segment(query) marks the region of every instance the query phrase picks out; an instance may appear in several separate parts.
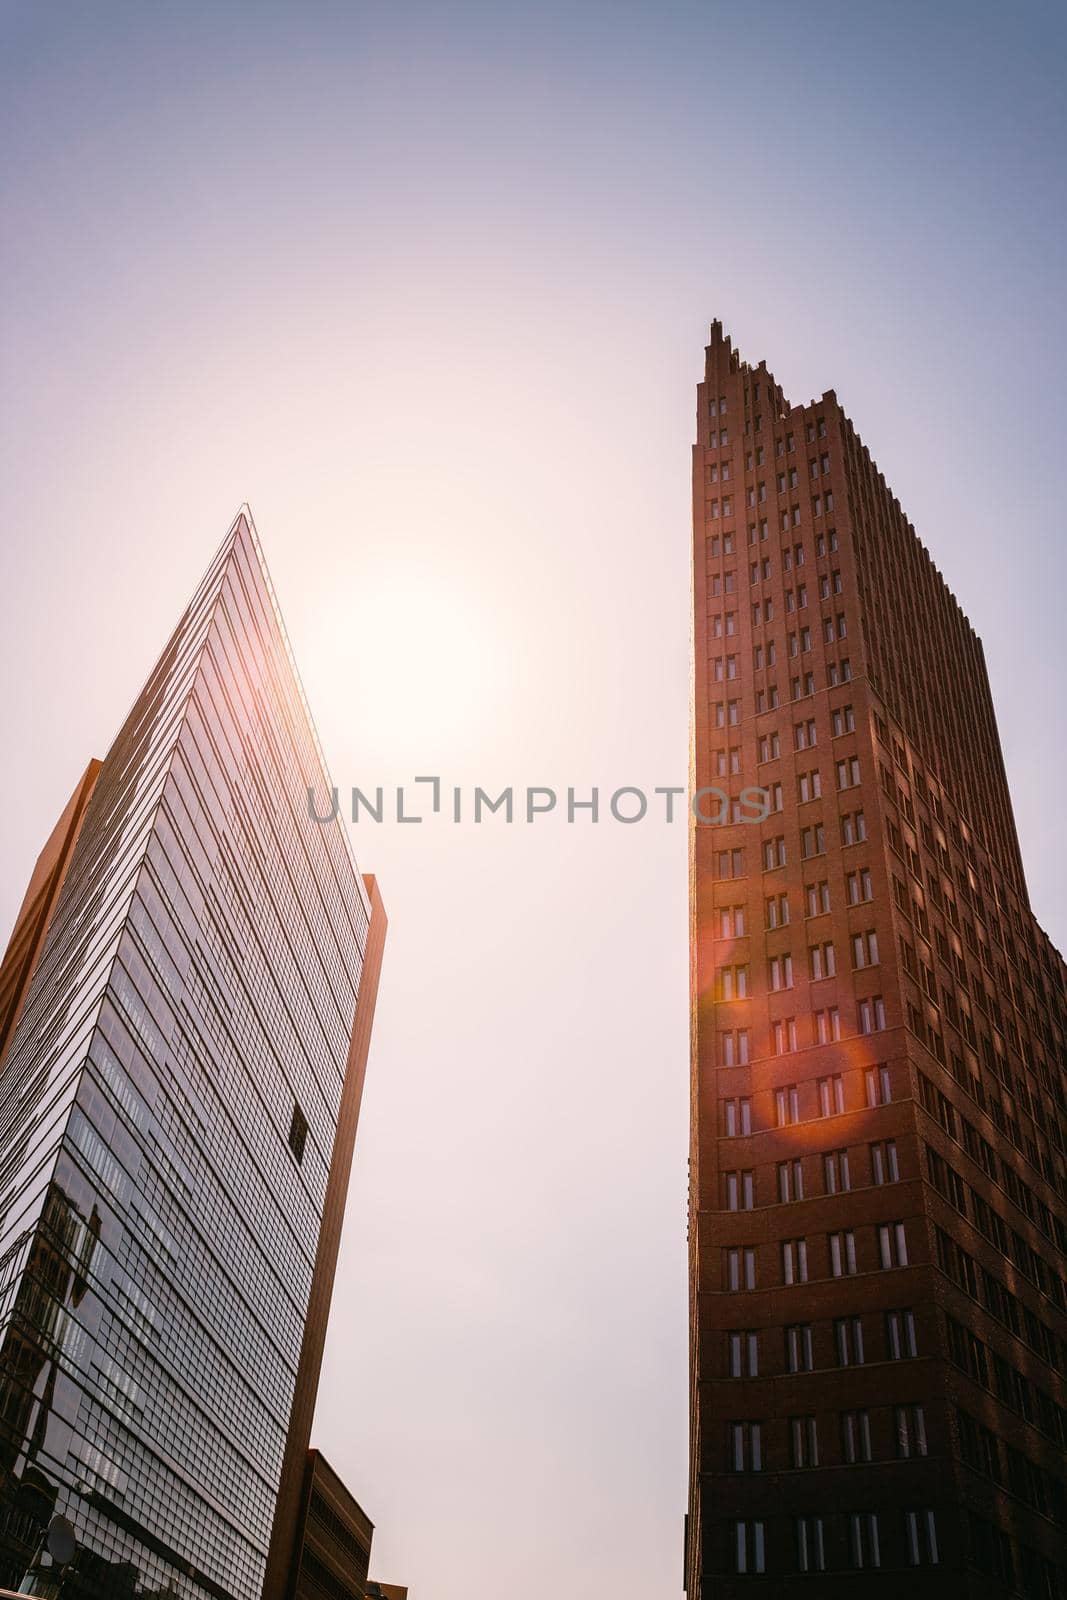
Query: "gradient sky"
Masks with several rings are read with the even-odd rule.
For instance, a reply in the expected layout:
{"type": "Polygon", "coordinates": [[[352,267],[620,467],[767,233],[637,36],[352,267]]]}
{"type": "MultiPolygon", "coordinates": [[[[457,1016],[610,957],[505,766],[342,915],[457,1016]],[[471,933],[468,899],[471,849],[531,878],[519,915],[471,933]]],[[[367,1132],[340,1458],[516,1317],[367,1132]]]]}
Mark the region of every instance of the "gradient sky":
{"type": "MultiPolygon", "coordinates": [[[[708,320],[719,315],[749,360],[766,359],[794,402],[834,387],[985,643],[1035,910],[1062,947],[1067,870],[1062,842],[1064,595],[1064,8],[1031,4],[426,4],[33,4],[0,4],[2,224],[0,498],[0,743],[7,771],[0,862],[0,924],[10,925],[36,853],[88,756],[105,749],[241,500],[252,505],[335,780],[372,788],[431,772],[467,786],[681,784],[686,772],[691,439],[708,320]]],[[[392,921],[315,1437],[377,1523],[375,1573],[412,1584],[413,1600],[667,1599],[679,1594],[686,1459],[687,978],[685,828],[661,824],[357,828],[362,868],[377,872],[392,921]]]]}

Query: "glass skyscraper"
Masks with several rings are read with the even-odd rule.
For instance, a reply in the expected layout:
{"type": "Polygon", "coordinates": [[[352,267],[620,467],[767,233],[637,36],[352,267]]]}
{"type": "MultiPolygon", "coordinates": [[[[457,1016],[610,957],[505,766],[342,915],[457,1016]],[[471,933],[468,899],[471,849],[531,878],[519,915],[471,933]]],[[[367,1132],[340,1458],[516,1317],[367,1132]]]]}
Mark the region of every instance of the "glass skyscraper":
{"type": "Polygon", "coordinates": [[[359,876],[341,823],[312,818],[307,793],[330,785],[251,519],[241,512],[93,780],[61,870],[49,883],[54,900],[9,1029],[0,1070],[0,1584],[16,1588],[28,1572],[39,1593],[51,1592],[39,1546],[53,1516],[67,1518],[78,1542],[60,1592],[80,1596],[165,1595],[251,1600],[284,1586],[290,1536],[283,1515],[303,1472],[384,933],[384,918],[373,882],[359,876]]]}

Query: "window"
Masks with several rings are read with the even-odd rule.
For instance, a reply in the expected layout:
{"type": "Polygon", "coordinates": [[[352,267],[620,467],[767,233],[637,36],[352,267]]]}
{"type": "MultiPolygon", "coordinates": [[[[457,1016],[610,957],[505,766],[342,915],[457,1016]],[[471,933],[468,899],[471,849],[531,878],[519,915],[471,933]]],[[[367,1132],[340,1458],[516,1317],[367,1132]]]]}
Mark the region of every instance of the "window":
{"type": "Polygon", "coordinates": [[[803,1171],[802,1162],[799,1157],[778,1163],[777,1171],[778,1198],[780,1203],[788,1203],[804,1198],[803,1171]]]}
{"type": "Polygon", "coordinates": [[[732,1211],[754,1209],[754,1174],[752,1170],[729,1171],[724,1174],[725,1183],[726,1209],[732,1211]]]}
{"type": "MultiPolygon", "coordinates": [[[[914,1566],[938,1564],[939,1560],[934,1512],[929,1509],[919,1511],[909,1510],[905,1512],[905,1523],[909,1563],[914,1566]]],[[[1046,1589],[1045,1593],[1052,1593],[1052,1589],[1046,1589]]]]}
{"type": "Polygon", "coordinates": [[[734,1571],[739,1574],[756,1573],[763,1573],[765,1569],[764,1536],[764,1525],[762,1521],[740,1521],[733,1522],[733,1537],[734,1571]]]}
{"type": "Polygon", "coordinates": [[[726,1289],[731,1292],[753,1289],[756,1285],[756,1252],[753,1246],[735,1246],[724,1249],[724,1280],[726,1289]]]}
{"type": "Polygon", "coordinates": [[[876,1568],[880,1565],[880,1553],[877,1514],[872,1512],[854,1512],[848,1518],[850,1562],[853,1569],[876,1568]]]}
{"type": "Polygon", "coordinates": [[[815,769],[809,772],[800,774],[798,778],[798,798],[800,803],[806,803],[821,797],[821,778],[819,770],[815,769]]]}
{"type": "Polygon", "coordinates": [[[834,946],[831,941],[823,944],[811,946],[808,951],[810,976],[812,981],[817,981],[833,976],[836,972],[834,946]]]}
{"type": "Polygon", "coordinates": [[[808,1277],[806,1239],[781,1241],[782,1281],[787,1286],[807,1282],[808,1277]]]}
{"type": "Polygon", "coordinates": [[[842,815],[841,819],[841,836],[843,845],[848,846],[865,841],[867,837],[864,812],[859,811],[854,813],[842,815]]]}
{"type": "Polygon", "coordinates": [[[786,850],[784,837],[780,836],[763,841],[763,860],[764,870],[771,870],[786,865],[786,850]]]}
{"type": "Polygon", "coordinates": [[[823,1522],[821,1517],[809,1516],[795,1518],[796,1555],[798,1570],[802,1572],[817,1571],[824,1571],[826,1567],[823,1522]]]}
{"type": "Polygon", "coordinates": [[[793,1124],[799,1121],[799,1093],[796,1085],[788,1085],[775,1090],[776,1122],[779,1127],[793,1124]]]}
{"type": "Polygon", "coordinates": [[[870,1419],[868,1411],[864,1410],[844,1411],[841,1416],[842,1450],[843,1459],[848,1464],[853,1464],[871,1461],[872,1457],[870,1419]]]}
{"type": "Polygon", "coordinates": [[[727,1338],[729,1374],[733,1377],[751,1377],[758,1376],[758,1335],[756,1331],[746,1330],[729,1331],[727,1338]]]}
{"type": "Polygon", "coordinates": [[[891,1360],[899,1360],[917,1357],[916,1329],[913,1311],[909,1308],[889,1310],[885,1317],[887,1357],[891,1360]]]}
{"type": "Polygon", "coordinates": [[[728,1424],[728,1445],[731,1470],[735,1472],[758,1472],[762,1470],[761,1426],[759,1422],[737,1421],[728,1424]]]}
{"type": "Polygon", "coordinates": [[[721,1064],[726,1067],[747,1064],[749,1060],[749,1035],[747,1029],[726,1030],[720,1034],[721,1053],[721,1064]]]}
{"type": "Polygon", "coordinates": [[[879,964],[879,958],[877,934],[875,930],[869,930],[865,932],[853,935],[851,940],[853,969],[879,964]]]}
{"type": "Polygon", "coordinates": [[[823,1044],[841,1039],[840,1015],[837,1007],[825,1008],[814,1012],[816,1043],[823,1044]]]}
{"type": "Polygon", "coordinates": [[[1002,1484],[1003,1478],[999,1440],[993,1432],[976,1422],[967,1412],[957,1409],[956,1415],[963,1459],[976,1470],[991,1478],[995,1483],[1002,1484]]]}
{"type": "Polygon", "coordinates": [[[895,1139],[875,1143],[870,1146],[872,1179],[874,1185],[879,1186],[899,1181],[899,1168],[897,1150],[895,1139]]]}
{"type": "Polygon", "coordinates": [[[876,996],[860,1001],[858,1009],[861,1033],[867,1034],[885,1029],[886,1023],[884,1003],[882,996],[876,996]]]}
{"type": "Polygon", "coordinates": [[[823,823],[819,823],[801,830],[801,853],[803,858],[808,858],[825,853],[825,835],[823,823]]]}
{"type": "Polygon", "coordinates": [[[793,1416],[790,1420],[791,1464],[794,1469],[814,1467],[819,1465],[816,1419],[814,1415],[793,1416]]]}
{"type": "Polygon", "coordinates": [[[308,1130],[309,1125],[299,1105],[294,1102],[288,1139],[289,1146],[298,1164],[302,1164],[308,1130]]]}
{"type": "Polygon", "coordinates": [[[849,904],[854,905],[869,901],[873,898],[873,893],[871,871],[867,868],[862,868],[857,871],[847,873],[846,880],[849,904]]]}
{"type": "Polygon", "coordinates": [[[866,1104],[870,1107],[889,1103],[892,1099],[890,1073],[888,1065],[880,1065],[866,1069],[865,1076],[866,1104]]]}
{"type": "Polygon", "coordinates": [[[814,719],[808,719],[794,725],[794,743],[796,751],[815,747],[817,740],[817,731],[814,719]]]}
{"type": "Polygon", "coordinates": [[[833,710],[831,715],[832,731],[834,738],[855,731],[855,721],[853,708],[850,704],[833,710]]]}
{"type": "Polygon", "coordinates": [[[812,917],[830,912],[830,896],[829,883],[825,880],[805,885],[807,916],[812,917]]]}
{"type": "Polygon", "coordinates": [[[861,1365],[864,1361],[864,1347],[862,1321],[860,1317],[837,1318],[833,1323],[835,1348],[838,1364],[842,1366],[861,1365]]]}
{"type": "Polygon", "coordinates": [[[797,1049],[797,1034],[795,1017],[777,1019],[773,1025],[774,1050],[776,1055],[786,1054],[797,1049]]]}
{"type": "Polygon", "coordinates": [[[852,1229],[828,1235],[831,1272],[832,1276],[837,1278],[855,1274],[857,1270],[855,1238],[852,1229]]]}
{"type": "Polygon", "coordinates": [[[851,1191],[848,1153],[846,1149],[824,1152],[823,1159],[825,1193],[832,1195],[851,1191]]]}
{"type": "Polygon", "coordinates": [[[758,757],[759,764],[780,757],[780,746],[779,735],[776,731],[769,734],[762,735],[759,740],[758,757]]]}
{"type": "Polygon", "coordinates": [[[747,1136],[752,1133],[751,1110],[751,1100],[747,1097],[738,1099],[734,1098],[724,1100],[724,1121],[725,1137],[747,1136]]]}
{"type": "Polygon", "coordinates": [[[842,1075],[837,1074],[817,1080],[817,1085],[820,1116],[827,1117],[843,1113],[845,1109],[845,1101],[842,1075]]]}
{"type": "Polygon", "coordinates": [[[744,876],[744,852],[742,848],[717,852],[717,875],[718,879],[724,879],[744,876]]]}
{"type": "Polygon", "coordinates": [[[745,909],[743,905],[720,907],[718,914],[720,938],[731,938],[745,935],[745,909]]]}
{"type": "Polygon", "coordinates": [[[771,991],[793,988],[793,981],[792,961],[790,953],[771,958],[769,965],[771,991]]]}
{"type": "Polygon", "coordinates": [[[894,1416],[898,1457],[904,1459],[927,1455],[928,1451],[923,1406],[915,1404],[897,1405],[894,1409],[894,1416]]]}
{"type": "Polygon", "coordinates": [[[844,790],[860,784],[860,765],[858,757],[851,757],[837,762],[837,785],[839,790],[844,790]]]}
{"type": "Polygon", "coordinates": [[[877,1232],[879,1262],[882,1269],[908,1266],[908,1259],[905,1228],[903,1221],[878,1225],[877,1232]]]}
{"type": "Polygon", "coordinates": [[[765,903],[766,923],[767,928],[774,928],[789,925],[789,903],[787,894],[779,894],[767,898],[765,903]]]}
{"type": "Polygon", "coordinates": [[[785,1330],[787,1371],[791,1373],[808,1372],[813,1370],[813,1352],[812,1329],[810,1324],[788,1325],[785,1330]]]}
{"type": "Polygon", "coordinates": [[[748,968],[744,965],[724,966],[718,969],[719,997],[720,1002],[746,998],[748,994],[748,968]]]}

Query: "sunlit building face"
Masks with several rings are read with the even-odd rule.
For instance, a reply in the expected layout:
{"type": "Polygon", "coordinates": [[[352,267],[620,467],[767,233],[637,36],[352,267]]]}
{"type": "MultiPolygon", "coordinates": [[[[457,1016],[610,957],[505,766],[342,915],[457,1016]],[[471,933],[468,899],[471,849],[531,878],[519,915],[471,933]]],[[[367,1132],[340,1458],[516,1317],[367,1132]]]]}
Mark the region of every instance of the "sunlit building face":
{"type": "Polygon", "coordinates": [[[341,828],[307,816],[306,788],[328,780],[252,525],[244,514],[236,521],[86,794],[43,944],[5,1049],[0,1089],[0,1586],[48,1568],[41,1537],[57,1513],[74,1527],[79,1594],[171,1593],[206,1600],[260,1600],[293,1433],[309,1422],[307,1364],[312,1398],[325,1309],[315,1290],[324,1217],[338,1211],[331,1171],[342,1116],[353,1138],[363,1068],[350,1049],[372,923],[372,894],[357,872],[341,828]]]}

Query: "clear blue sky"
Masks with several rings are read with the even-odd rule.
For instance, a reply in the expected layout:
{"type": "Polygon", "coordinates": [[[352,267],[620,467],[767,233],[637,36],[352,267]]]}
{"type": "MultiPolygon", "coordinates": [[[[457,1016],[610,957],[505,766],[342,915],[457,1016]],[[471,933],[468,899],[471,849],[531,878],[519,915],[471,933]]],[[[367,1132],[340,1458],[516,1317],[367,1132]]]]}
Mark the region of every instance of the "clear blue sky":
{"type": "MultiPolygon", "coordinates": [[[[1050,5],[920,4],[50,4],[0,5],[3,231],[0,243],[0,626],[5,674],[0,730],[8,774],[0,863],[0,921],[11,921],[34,854],[89,753],[101,753],[241,499],[251,501],[335,776],[368,786],[434,770],[460,783],[653,784],[685,781],[690,439],[707,322],[720,316],[747,358],[766,360],[795,401],[834,387],[985,643],[1035,909],[1062,946],[1067,872],[1062,840],[1064,593],[1064,8],[1050,5]]],[[[684,830],[546,828],[485,837],[457,828],[359,831],[361,862],[379,873],[392,925],[317,1436],[379,1526],[376,1570],[429,1600],[534,1600],[562,1585],[579,1600],[678,1594],[686,1451],[685,1198],[687,1059],[684,830]]]]}

